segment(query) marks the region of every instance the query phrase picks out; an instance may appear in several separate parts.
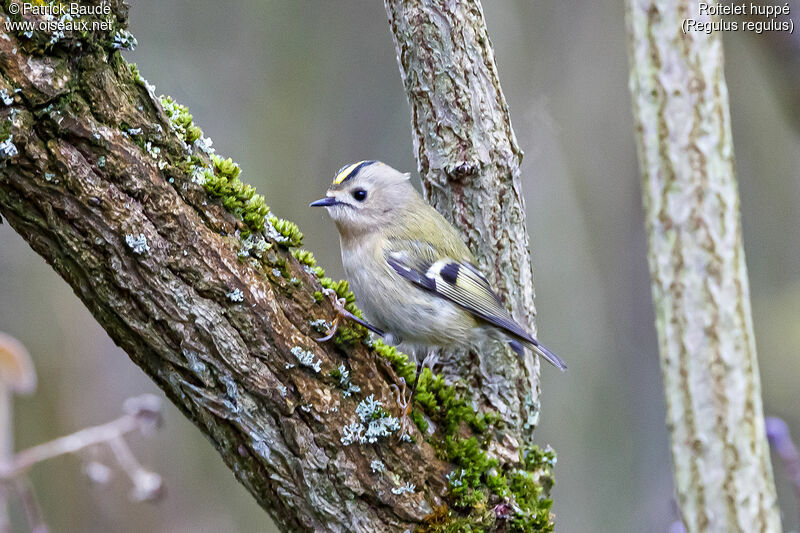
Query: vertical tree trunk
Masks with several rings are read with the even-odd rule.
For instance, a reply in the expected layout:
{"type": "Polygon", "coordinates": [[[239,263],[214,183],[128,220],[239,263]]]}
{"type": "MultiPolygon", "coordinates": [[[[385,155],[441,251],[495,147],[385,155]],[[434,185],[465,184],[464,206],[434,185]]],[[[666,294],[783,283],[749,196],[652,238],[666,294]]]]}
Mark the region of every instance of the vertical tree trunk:
{"type": "Polygon", "coordinates": [[[780,522],[764,424],[746,267],[742,241],[727,93],[723,72],[723,51],[720,33],[681,32],[682,20],[698,17],[696,2],[688,0],[628,0],[627,7],[631,68],[630,83],[633,99],[650,251],[649,258],[677,492],[684,523],[690,532],[780,532],[780,522]]]}
{"type": "MultiPolygon", "coordinates": [[[[414,145],[426,199],[463,233],[469,247],[516,319],[535,334],[534,286],[524,204],[520,182],[521,152],[511,125],[508,107],[501,88],[481,5],[478,0],[461,2],[409,0],[384,0],[396,46],[399,65],[411,110],[414,145]]],[[[475,358],[459,357],[447,362],[446,370],[483,385],[483,400],[486,405],[503,413],[516,440],[530,439],[538,418],[539,406],[538,362],[528,353],[522,366],[516,354],[502,347],[491,353],[475,354],[475,358]]]]}

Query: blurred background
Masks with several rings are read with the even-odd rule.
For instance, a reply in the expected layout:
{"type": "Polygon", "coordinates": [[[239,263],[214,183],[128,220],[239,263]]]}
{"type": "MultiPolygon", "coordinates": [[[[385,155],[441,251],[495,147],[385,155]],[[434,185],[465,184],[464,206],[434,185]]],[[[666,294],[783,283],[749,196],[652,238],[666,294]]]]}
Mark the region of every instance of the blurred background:
{"type": "MultiPolygon", "coordinates": [[[[576,3],[553,0],[484,1],[485,12],[515,130],[524,151],[523,180],[534,259],[540,337],[571,364],[567,374],[543,369],[543,415],[535,439],[559,452],[554,494],[557,531],[667,531],[677,517],[646,259],[646,246],[629,95],[623,3],[615,0],[576,3]]],[[[131,28],[140,46],[125,55],[157,89],[187,105],[219,153],[241,163],[244,179],[265,195],[274,212],[297,222],[306,234],[305,243],[332,277],[342,276],[336,232],[323,213],[306,207],[324,191],[337,168],[354,160],[378,158],[400,169],[415,171],[407,104],[382,3],[357,0],[305,1],[131,0],[131,28]]],[[[799,438],[798,351],[800,347],[800,193],[798,136],[782,108],[769,72],[771,61],[757,43],[764,36],[726,34],[727,71],[742,204],[744,230],[766,413],[784,417],[799,438]]],[[[106,335],[67,286],[5,223],[0,226],[0,329],[20,339],[31,351],[39,374],[39,393],[16,401],[17,449],[117,417],[124,398],[144,392],[161,393],[106,335]]],[[[169,493],[160,504],[134,504],[127,500],[128,482],[119,475],[108,489],[90,486],[73,456],[35,467],[31,478],[51,531],[254,532],[275,531],[268,517],[236,481],[205,437],[169,405],[164,429],[151,439],[130,439],[141,461],[164,477],[169,493]]],[[[786,529],[797,528],[797,507],[779,464],[775,465],[786,529]]]]}

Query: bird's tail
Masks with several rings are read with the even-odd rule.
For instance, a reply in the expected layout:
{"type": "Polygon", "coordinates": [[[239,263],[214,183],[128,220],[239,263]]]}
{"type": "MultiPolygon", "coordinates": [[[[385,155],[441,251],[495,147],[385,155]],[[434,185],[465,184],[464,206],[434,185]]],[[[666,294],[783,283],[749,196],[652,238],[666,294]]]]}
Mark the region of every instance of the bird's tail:
{"type": "MultiPolygon", "coordinates": [[[[567,365],[560,357],[545,346],[537,342],[535,343],[525,341],[524,344],[526,346],[549,362],[551,364],[563,372],[567,369],[567,365]]],[[[521,355],[523,354],[522,342],[513,339],[509,344],[514,351],[521,355]]]]}

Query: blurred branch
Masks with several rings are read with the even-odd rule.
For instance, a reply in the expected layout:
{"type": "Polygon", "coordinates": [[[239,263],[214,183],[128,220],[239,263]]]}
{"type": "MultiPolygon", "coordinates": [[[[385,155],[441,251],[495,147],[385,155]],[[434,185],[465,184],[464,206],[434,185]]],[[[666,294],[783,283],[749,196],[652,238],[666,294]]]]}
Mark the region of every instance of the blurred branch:
{"type": "MultiPolygon", "coordinates": [[[[18,340],[0,331],[0,467],[13,459],[14,449],[13,394],[30,394],[36,389],[36,372],[29,353],[18,340]]],[[[8,533],[10,529],[10,521],[6,487],[0,486],[0,533],[8,533]]]]}
{"type": "MultiPolygon", "coordinates": [[[[147,394],[139,397],[129,398],[125,404],[126,414],[112,421],[102,425],[89,427],[68,435],[46,442],[16,453],[8,463],[0,463],[0,481],[9,481],[24,474],[35,464],[66,454],[75,453],[83,449],[106,443],[115,452],[122,437],[135,431],[147,432],[161,423],[160,401],[155,396],[147,394]]],[[[136,467],[129,469],[132,463],[129,456],[121,457],[117,455],[121,467],[128,473],[136,473],[136,467]]],[[[131,474],[131,479],[136,485],[139,478],[131,474]]],[[[129,449],[126,453],[131,454],[129,449]]]]}
{"type": "Polygon", "coordinates": [[[21,476],[13,479],[12,484],[19,499],[27,521],[31,533],[47,533],[48,529],[42,517],[38,502],[36,498],[30,483],[26,476],[21,476]]]}
{"type": "Polygon", "coordinates": [[[114,453],[120,466],[128,475],[134,486],[134,498],[139,501],[156,499],[163,491],[163,486],[160,476],[141,467],[122,437],[136,430],[147,432],[161,423],[160,400],[152,395],[146,394],[141,396],[127,399],[125,403],[126,414],[116,420],[100,426],[89,427],[69,435],[32,447],[0,461],[0,490],[5,494],[13,490],[17,495],[33,533],[45,533],[47,529],[40,514],[38,503],[26,475],[28,470],[36,464],[65,454],[78,452],[84,449],[106,444],[114,453]]]}
{"type": "MultiPolygon", "coordinates": [[[[0,465],[10,460],[13,455],[13,407],[12,394],[9,386],[0,377],[0,465]]],[[[0,533],[10,533],[10,522],[8,500],[8,492],[4,487],[0,486],[0,533]]]]}
{"type": "Polygon", "coordinates": [[[784,420],[776,417],[770,417],[766,419],[766,426],[767,436],[771,446],[782,462],[786,475],[789,479],[794,489],[798,512],[800,512],[800,452],[792,439],[788,425],[784,420]]]}
{"type": "Polygon", "coordinates": [[[720,33],[681,32],[681,20],[698,8],[691,0],[628,0],[627,7],[632,90],[650,252],[649,257],[676,483],[683,522],[689,532],[758,531],[780,531],[780,521],[766,437],[742,237],[720,33]]]}
{"type": "MultiPolygon", "coordinates": [[[[302,234],[289,222],[274,218],[253,190],[238,179],[239,169],[232,161],[217,157],[187,111],[170,100],[155,98],[151,87],[116,50],[134,42],[125,29],[128,8],[119,0],[110,0],[114,28],[86,35],[10,32],[0,38],[0,94],[6,107],[0,108],[0,214],[68,282],[106,331],[212,441],[238,479],[285,531],[406,531],[429,519],[469,527],[516,520],[525,529],[550,530],[548,491],[553,454],[522,447],[516,437],[520,421],[517,391],[526,389],[513,381],[454,387],[427,376],[431,388],[406,435],[393,434],[398,409],[390,386],[398,381],[395,369],[409,370],[401,355],[363,340],[363,332],[340,322],[335,342],[319,343],[319,325],[335,322],[336,310],[322,288],[334,288],[338,298],[351,296],[345,285],[325,279],[308,252],[297,250],[302,234]],[[502,397],[510,385],[514,394],[503,403],[513,408],[510,434],[503,430],[504,413],[474,413],[469,392],[502,397]],[[460,508],[448,508],[452,489],[458,489],[460,508]],[[457,463],[460,474],[451,488],[446,477],[457,463]],[[478,517],[458,515],[473,506],[482,513],[478,517]]],[[[113,437],[116,427],[107,432],[121,461],[134,471],[138,468],[113,437]]],[[[483,208],[499,211],[494,197],[483,200],[483,208]]],[[[482,18],[471,18],[480,35],[485,35],[482,18]]],[[[468,68],[484,69],[483,56],[463,59],[481,62],[468,68]]],[[[40,450],[32,455],[45,458],[57,450],[40,450]]],[[[482,54],[492,57],[486,40],[482,54]]],[[[522,271],[522,286],[530,278],[522,271]]]]}

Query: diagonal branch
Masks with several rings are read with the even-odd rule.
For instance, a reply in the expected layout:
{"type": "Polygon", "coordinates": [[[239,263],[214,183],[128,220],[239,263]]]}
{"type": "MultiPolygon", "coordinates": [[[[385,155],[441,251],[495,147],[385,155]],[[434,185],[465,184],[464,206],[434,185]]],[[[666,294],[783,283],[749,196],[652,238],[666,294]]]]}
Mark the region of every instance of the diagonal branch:
{"type": "MultiPolygon", "coordinates": [[[[66,280],[108,333],[210,439],[239,480],[285,531],[405,531],[421,524],[551,530],[548,495],[554,456],[515,440],[517,421],[495,410],[474,407],[469,387],[447,385],[441,377],[423,374],[408,435],[402,432],[391,386],[415,371],[405,356],[367,337],[363,327],[341,321],[333,343],[316,341],[337,317],[326,288],[346,299],[348,311],[358,313],[346,284],[326,279],[310,253],[297,249],[303,236],[295,225],[272,215],[261,197],[239,179],[239,166],[216,155],[186,109],[167,98],[155,98],[153,89],[117,51],[135,41],[126,31],[127,7],[119,0],[109,2],[113,15],[89,15],[112,21],[112,27],[86,34],[10,31],[0,37],[0,94],[8,104],[0,109],[0,215],[66,280]]],[[[12,16],[8,7],[0,15],[0,29],[9,21],[37,20],[36,15],[12,16]]]]}

